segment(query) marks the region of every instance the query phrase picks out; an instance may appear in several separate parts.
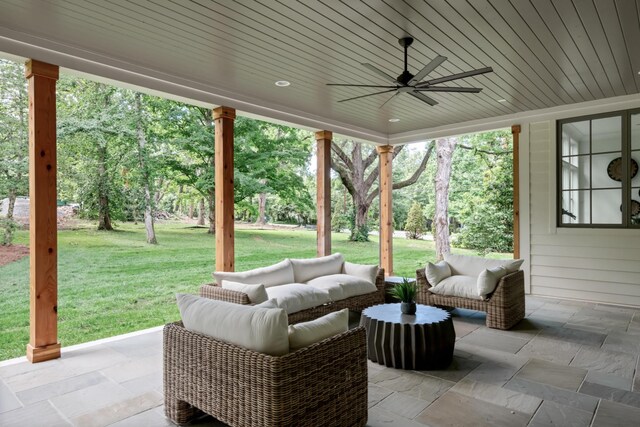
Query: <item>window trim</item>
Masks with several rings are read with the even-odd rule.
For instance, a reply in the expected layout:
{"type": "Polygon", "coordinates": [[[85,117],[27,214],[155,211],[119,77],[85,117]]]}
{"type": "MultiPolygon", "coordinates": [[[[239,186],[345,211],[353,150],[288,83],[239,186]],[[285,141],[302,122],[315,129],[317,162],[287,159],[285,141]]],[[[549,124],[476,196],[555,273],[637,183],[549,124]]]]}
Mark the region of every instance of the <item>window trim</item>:
{"type": "MultiPolygon", "coordinates": [[[[640,114],[640,108],[633,109],[619,110],[562,119],[556,121],[556,224],[556,228],[619,229],[640,229],[640,224],[631,224],[630,208],[632,195],[630,172],[630,160],[632,156],[631,127],[631,115],[640,114]],[[622,220],[620,224],[592,224],[593,217],[592,178],[592,126],[591,120],[609,117],[621,117],[621,154],[623,165],[623,177],[620,190],[622,195],[622,220]],[[589,188],[584,190],[589,192],[589,223],[574,224],[563,223],[562,218],[563,175],[562,170],[563,159],[562,148],[562,125],[589,120],[589,165],[590,169],[589,180],[589,188]]],[[[636,152],[640,154],[640,147],[636,152]]],[[[640,164],[640,158],[636,161],[640,164]]]]}

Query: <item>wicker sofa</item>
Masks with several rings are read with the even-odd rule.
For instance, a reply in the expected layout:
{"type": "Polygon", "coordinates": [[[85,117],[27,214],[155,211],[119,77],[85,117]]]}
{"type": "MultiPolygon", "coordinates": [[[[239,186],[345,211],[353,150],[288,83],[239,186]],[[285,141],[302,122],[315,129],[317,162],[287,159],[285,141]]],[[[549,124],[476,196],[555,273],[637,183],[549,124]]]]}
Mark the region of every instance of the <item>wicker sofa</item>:
{"type": "MultiPolygon", "coordinates": [[[[525,312],[524,274],[521,269],[507,274],[499,279],[494,290],[481,299],[472,298],[453,295],[444,295],[432,292],[433,285],[429,282],[425,268],[416,270],[418,289],[416,302],[423,304],[448,308],[464,308],[486,312],[486,327],[505,330],[511,328],[524,318],[525,312]]],[[[494,260],[487,260],[488,263],[494,263],[494,260]]],[[[470,259],[477,257],[466,257],[470,259]]],[[[456,269],[452,267],[453,272],[456,269]]]]}
{"type": "Polygon", "coordinates": [[[367,360],[364,328],[358,327],[283,356],[271,356],[232,345],[186,329],[179,322],[164,326],[164,374],[165,414],[176,423],[184,425],[204,412],[232,426],[365,426],[367,419],[367,360]]]}
{"type": "MultiPolygon", "coordinates": [[[[288,320],[290,324],[311,320],[332,312],[347,308],[351,311],[361,311],[370,306],[384,303],[385,293],[384,269],[378,268],[375,277],[375,290],[367,293],[339,299],[335,297],[313,307],[294,312],[288,313],[288,320]]],[[[223,288],[217,279],[222,278],[255,284],[263,282],[274,275],[273,270],[268,271],[265,275],[261,274],[261,268],[246,272],[236,273],[214,273],[217,282],[202,285],[200,289],[200,296],[213,299],[241,304],[252,304],[247,294],[239,291],[223,288]]],[[[345,275],[344,264],[346,264],[339,253],[327,257],[305,260],[290,260],[292,261],[311,262],[315,261],[322,262],[330,258],[338,260],[339,275],[329,270],[325,277],[330,281],[334,280],[337,284],[345,275]]],[[[301,279],[299,271],[295,271],[291,276],[296,283],[313,283],[301,279]]],[[[267,289],[268,292],[281,285],[272,283],[267,289]]],[[[279,272],[276,281],[281,280],[279,272]]],[[[274,265],[266,268],[271,270],[274,265]]],[[[307,284],[304,286],[314,286],[311,284],[307,284]]],[[[319,270],[324,270],[321,265],[319,270]]],[[[284,284],[289,283],[285,280],[284,284]]]]}

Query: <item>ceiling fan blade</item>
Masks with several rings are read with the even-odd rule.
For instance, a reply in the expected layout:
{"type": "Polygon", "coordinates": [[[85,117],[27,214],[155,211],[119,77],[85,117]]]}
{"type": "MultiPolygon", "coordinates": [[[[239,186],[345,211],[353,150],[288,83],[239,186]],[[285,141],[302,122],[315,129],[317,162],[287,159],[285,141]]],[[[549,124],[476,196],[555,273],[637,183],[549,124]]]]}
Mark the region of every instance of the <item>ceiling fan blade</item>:
{"type": "Polygon", "coordinates": [[[395,93],[381,105],[380,105],[379,109],[380,109],[390,101],[397,95],[400,93],[398,92],[395,93]]]}
{"type": "Polygon", "coordinates": [[[429,86],[427,87],[416,87],[415,90],[418,91],[446,92],[459,92],[474,93],[478,93],[482,91],[482,88],[466,87],[456,87],[434,86],[429,86]]]}
{"type": "Polygon", "coordinates": [[[494,70],[490,67],[483,68],[460,73],[455,74],[439,78],[434,79],[421,83],[417,84],[416,87],[420,87],[421,85],[428,86],[450,81],[464,78],[481,74],[492,72],[494,70]]]}
{"type": "Polygon", "coordinates": [[[385,72],[372,65],[368,63],[362,63],[361,65],[365,67],[371,71],[386,79],[387,80],[395,83],[396,82],[396,78],[391,76],[385,72]]]}
{"type": "Polygon", "coordinates": [[[434,106],[438,104],[438,102],[431,98],[419,92],[406,92],[410,95],[432,106],[434,106]]]}
{"type": "Polygon", "coordinates": [[[448,58],[443,56],[438,55],[424,67],[410,80],[408,84],[411,85],[414,83],[419,82],[423,79],[436,68],[444,62],[448,58]]]}
{"type": "Polygon", "coordinates": [[[327,86],[333,86],[354,87],[360,87],[381,88],[396,88],[399,86],[392,86],[376,85],[356,84],[336,84],[328,83],[327,86]]]}
{"type": "Polygon", "coordinates": [[[391,92],[397,90],[395,89],[391,89],[389,90],[384,91],[368,94],[359,96],[341,100],[337,101],[339,102],[344,102],[362,98],[380,94],[391,92]]]}

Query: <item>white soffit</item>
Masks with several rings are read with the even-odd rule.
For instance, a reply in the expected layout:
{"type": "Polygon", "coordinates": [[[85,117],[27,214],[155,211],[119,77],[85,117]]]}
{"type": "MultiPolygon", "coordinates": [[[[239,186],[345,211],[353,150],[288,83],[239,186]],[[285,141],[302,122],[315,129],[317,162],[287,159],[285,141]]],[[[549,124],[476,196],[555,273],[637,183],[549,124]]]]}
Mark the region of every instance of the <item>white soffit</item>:
{"type": "Polygon", "coordinates": [[[458,128],[471,131],[508,126],[509,121],[564,106],[638,94],[640,86],[639,9],[638,1],[498,0],[365,0],[361,1],[273,0],[248,1],[202,0],[177,1],[161,0],[56,0],[1,0],[0,5],[0,51],[57,64],[65,68],[126,83],[208,105],[227,105],[253,116],[294,124],[310,129],[324,129],[374,143],[405,143],[458,128]],[[447,83],[453,85],[484,87],[480,94],[431,93],[440,104],[431,107],[407,95],[398,96],[380,108],[387,94],[339,104],[340,99],[371,93],[373,89],[326,87],[326,83],[386,84],[360,64],[366,61],[394,76],[401,72],[402,51],[396,39],[409,34],[416,39],[409,52],[409,69],[414,73],[439,54],[449,58],[428,77],[433,78],[491,65],[496,72],[447,83]],[[283,89],[274,85],[277,80],[288,80],[292,85],[283,89]]]}

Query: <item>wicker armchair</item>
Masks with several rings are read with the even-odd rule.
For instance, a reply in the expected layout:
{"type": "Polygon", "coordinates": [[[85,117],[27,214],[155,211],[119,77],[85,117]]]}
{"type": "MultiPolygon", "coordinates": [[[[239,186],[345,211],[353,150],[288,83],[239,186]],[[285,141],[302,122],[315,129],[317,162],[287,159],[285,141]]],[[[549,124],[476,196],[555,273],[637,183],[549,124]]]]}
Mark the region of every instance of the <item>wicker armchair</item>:
{"type": "Polygon", "coordinates": [[[478,300],[460,297],[439,295],[428,291],[432,286],[426,278],[425,269],[420,269],[416,271],[419,288],[416,298],[416,302],[427,305],[449,307],[455,307],[483,311],[487,313],[486,320],[486,327],[500,329],[509,329],[523,319],[525,314],[524,272],[520,270],[507,275],[500,279],[493,293],[488,296],[487,300],[478,300]]]}
{"type": "MultiPolygon", "coordinates": [[[[383,304],[385,300],[385,278],[384,269],[379,267],[375,284],[378,291],[367,294],[360,295],[333,302],[297,312],[288,315],[288,322],[291,324],[312,320],[332,312],[341,310],[347,308],[351,311],[361,311],[371,306],[378,304],[383,304]]],[[[218,283],[201,284],[200,295],[202,297],[240,304],[252,304],[245,293],[228,289],[223,289],[218,283]]]]}
{"type": "Polygon", "coordinates": [[[185,329],[181,323],[171,323],[164,327],[164,379],[165,413],[174,423],[183,424],[205,413],[232,426],[365,426],[367,419],[367,360],[364,328],[359,327],[286,355],[277,357],[251,351],[185,329]]]}

